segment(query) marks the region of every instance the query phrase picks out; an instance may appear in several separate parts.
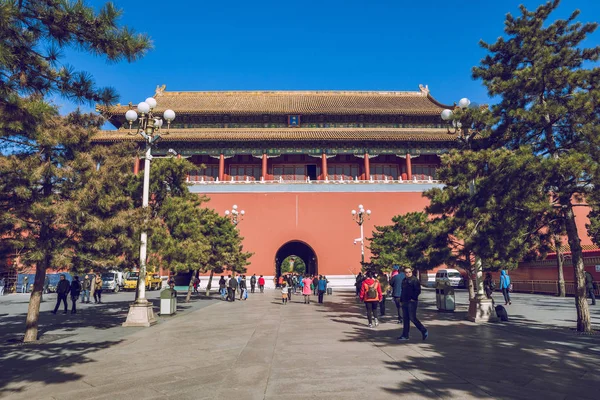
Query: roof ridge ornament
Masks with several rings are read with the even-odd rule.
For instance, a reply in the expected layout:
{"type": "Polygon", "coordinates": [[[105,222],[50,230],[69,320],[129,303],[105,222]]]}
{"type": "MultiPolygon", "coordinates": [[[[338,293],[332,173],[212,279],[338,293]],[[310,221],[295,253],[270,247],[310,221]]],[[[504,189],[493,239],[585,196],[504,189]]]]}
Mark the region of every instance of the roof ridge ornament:
{"type": "Polygon", "coordinates": [[[425,96],[429,95],[430,91],[428,87],[428,85],[425,85],[419,84],[419,88],[423,96],[425,96]]]}
{"type": "Polygon", "coordinates": [[[161,85],[163,86],[157,85],[155,92],[154,97],[162,96],[166,88],[166,84],[161,85]]]}

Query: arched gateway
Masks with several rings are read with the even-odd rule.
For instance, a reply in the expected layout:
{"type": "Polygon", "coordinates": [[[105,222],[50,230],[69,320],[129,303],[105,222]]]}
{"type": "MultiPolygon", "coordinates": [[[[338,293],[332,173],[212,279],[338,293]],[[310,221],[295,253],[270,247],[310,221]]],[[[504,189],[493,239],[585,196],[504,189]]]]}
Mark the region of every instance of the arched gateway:
{"type": "Polygon", "coordinates": [[[275,275],[280,277],[282,263],[288,256],[296,256],[302,259],[306,267],[305,274],[313,275],[318,273],[318,260],[315,251],[306,242],[295,240],[293,241],[288,241],[279,248],[275,256],[275,275]]]}

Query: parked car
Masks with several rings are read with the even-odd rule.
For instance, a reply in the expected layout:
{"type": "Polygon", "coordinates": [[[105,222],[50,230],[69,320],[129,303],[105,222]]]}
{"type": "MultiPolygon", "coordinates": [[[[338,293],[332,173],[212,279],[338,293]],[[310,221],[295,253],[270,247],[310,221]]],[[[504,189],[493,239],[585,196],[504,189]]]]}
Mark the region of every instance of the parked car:
{"type": "Polygon", "coordinates": [[[124,284],[123,273],[118,271],[110,271],[105,273],[102,273],[101,277],[102,281],[102,289],[112,291],[116,293],[122,289],[124,284]]]}
{"type": "Polygon", "coordinates": [[[441,283],[448,282],[451,286],[456,287],[465,287],[465,281],[463,277],[459,271],[455,269],[441,269],[436,272],[435,280],[436,284],[441,283]]]}

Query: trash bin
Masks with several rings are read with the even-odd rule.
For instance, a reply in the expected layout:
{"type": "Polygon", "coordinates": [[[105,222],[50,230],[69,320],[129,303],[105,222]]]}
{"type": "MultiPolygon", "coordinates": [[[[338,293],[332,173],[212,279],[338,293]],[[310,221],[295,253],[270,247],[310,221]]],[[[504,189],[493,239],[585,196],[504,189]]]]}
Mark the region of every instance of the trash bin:
{"type": "Polygon", "coordinates": [[[326,291],[327,291],[327,295],[332,295],[332,288],[330,287],[328,287],[326,291]]]}
{"type": "Polygon", "coordinates": [[[453,312],[455,309],[455,295],[454,288],[447,282],[438,282],[436,285],[436,304],[438,311],[453,312]]]}
{"type": "Polygon", "coordinates": [[[160,292],[160,315],[171,315],[176,313],[177,303],[177,292],[173,289],[168,288],[160,292]]]}

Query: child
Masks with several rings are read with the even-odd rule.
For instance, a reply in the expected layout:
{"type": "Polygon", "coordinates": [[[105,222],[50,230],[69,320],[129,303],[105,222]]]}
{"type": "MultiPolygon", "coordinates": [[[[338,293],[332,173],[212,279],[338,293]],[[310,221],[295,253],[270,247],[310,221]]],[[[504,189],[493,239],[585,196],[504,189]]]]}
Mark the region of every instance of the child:
{"type": "Polygon", "coordinates": [[[289,289],[287,285],[287,283],[284,283],[281,290],[282,298],[282,302],[283,304],[287,304],[288,300],[288,293],[289,289]]]}

